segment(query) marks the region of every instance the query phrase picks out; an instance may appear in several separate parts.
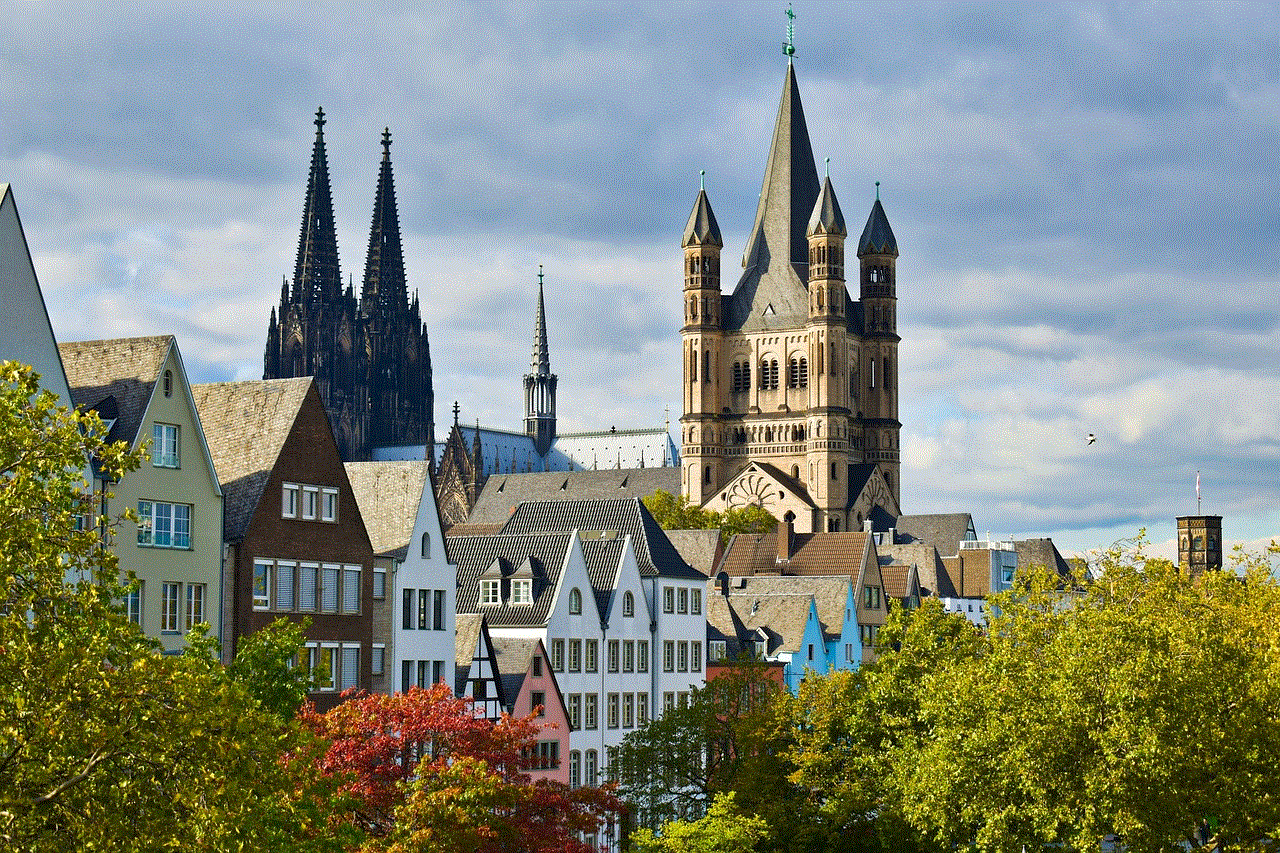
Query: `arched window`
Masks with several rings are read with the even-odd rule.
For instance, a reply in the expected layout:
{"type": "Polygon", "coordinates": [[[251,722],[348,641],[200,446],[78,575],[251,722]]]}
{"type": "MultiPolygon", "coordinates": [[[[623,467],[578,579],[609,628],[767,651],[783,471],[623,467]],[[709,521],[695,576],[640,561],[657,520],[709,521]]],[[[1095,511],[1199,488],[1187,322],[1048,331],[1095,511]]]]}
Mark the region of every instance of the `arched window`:
{"type": "Polygon", "coordinates": [[[704,466],[703,483],[706,484],[711,484],[711,465],[704,466]]]}
{"type": "Polygon", "coordinates": [[[163,392],[165,397],[170,397],[172,394],[172,370],[165,370],[163,377],[163,392]]]}
{"type": "Polygon", "coordinates": [[[709,383],[711,380],[711,364],[710,360],[711,354],[709,350],[703,352],[703,379],[704,383],[709,383]]]}
{"type": "Polygon", "coordinates": [[[732,368],[732,390],[735,392],[742,390],[742,368],[741,363],[734,361],[732,368]]]}
{"type": "Polygon", "coordinates": [[[633,617],[635,612],[634,597],[630,590],[624,593],[623,602],[623,617],[633,617]]]}
{"type": "Polygon", "coordinates": [[[431,556],[431,542],[429,533],[423,532],[421,539],[421,557],[428,560],[431,556]]]}
{"type": "Polygon", "coordinates": [[[572,588],[569,599],[569,613],[572,615],[581,615],[582,611],[582,596],[581,591],[577,588],[572,588]]]}
{"type": "Polygon", "coordinates": [[[808,382],[808,367],[807,358],[801,357],[799,361],[798,387],[803,388],[807,388],[808,382]]]}

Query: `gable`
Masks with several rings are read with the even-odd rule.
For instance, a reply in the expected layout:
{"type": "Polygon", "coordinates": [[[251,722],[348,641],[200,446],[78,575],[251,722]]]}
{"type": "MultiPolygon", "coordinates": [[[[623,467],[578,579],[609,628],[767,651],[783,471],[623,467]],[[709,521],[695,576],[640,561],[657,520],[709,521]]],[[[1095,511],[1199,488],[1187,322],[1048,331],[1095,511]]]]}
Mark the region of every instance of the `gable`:
{"type": "Polygon", "coordinates": [[[727,482],[720,490],[703,504],[702,509],[717,511],[743,508],[754,504],[762,507],[778,518],[783,518],[787,512],[791,512],[797,517],[809,515],[816,509],[816,505],[800,482],[767,463],[752,461],[727,482]]]}

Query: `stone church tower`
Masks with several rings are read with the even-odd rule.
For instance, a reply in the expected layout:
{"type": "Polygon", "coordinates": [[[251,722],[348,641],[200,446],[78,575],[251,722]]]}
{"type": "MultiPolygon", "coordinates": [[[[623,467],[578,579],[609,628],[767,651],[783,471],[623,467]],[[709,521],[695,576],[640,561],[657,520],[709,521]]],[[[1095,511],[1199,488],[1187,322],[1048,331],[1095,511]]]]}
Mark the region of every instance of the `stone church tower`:
{"type": "Polygon", "coordinates": [[[756,216],[743,256],[743,272],[732,293],[723,296],[720,285],[722,236],[705,189],[699,192],[684,233],[682,487],[691,502],[714,510],[759,503],[799,531],[848,530],[900,514],[899,446],[895,265],[899,251],[878,194],[856,248],[859,301],[852,301],[846,285],[846,223],[829,177],[819,181],[793,65],[789,62],[756,216]]]}
{"type": "Polygon", "coordinates": [[[429,345],[416,294],[409,300],[390,157],[390,132],[383,131],[380,169],[361,296],[358,303],[350,285],[342,285],[323,128],[325,123],[323,110],[317,110],[314,145],[293,283],[283,282],[279,310],[272,309],[264,359],[264,379],[315,375],[343,460],[350,461],[369,459],[371,447],[418,445],[434,446],[434,403],[429,345]]]}

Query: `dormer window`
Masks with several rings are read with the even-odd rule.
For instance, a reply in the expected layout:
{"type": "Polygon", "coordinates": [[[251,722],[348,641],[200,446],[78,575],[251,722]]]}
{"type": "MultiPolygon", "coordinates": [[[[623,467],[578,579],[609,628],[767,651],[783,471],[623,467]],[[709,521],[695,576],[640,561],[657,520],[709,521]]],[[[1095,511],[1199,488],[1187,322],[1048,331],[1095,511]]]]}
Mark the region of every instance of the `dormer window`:
{"type": "Polygon", "coordinates": [[[526,578],[514,579],[511,582],[511,604],[516,605],[530,605],[533,601],[533,592],[532,594],[533,583],[532,579],[526,578]]]}
{"type": "Polygon", "coordinates": [[[481,594],[480,601],[481,605],[495,606],[501,604],[501,581],[498,579],[487,579],[481,581],[481,594]]]}

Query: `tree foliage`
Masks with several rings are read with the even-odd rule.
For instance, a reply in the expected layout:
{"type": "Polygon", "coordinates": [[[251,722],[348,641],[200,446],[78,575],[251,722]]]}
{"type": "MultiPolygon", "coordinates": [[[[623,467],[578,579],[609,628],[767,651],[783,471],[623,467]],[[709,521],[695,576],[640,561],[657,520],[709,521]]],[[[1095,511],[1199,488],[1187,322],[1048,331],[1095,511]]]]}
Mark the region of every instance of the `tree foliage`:
{"type": "Polygon", "coordinates": [[[685,494],[675,495],[660,490],[642,500],[661,528],[669,530],[696,529],[719,529],[723,543],[736,533],[767,533],[776,526],[778,520],[760,505],[754,504],[745,507],[728,509],[723,513],[704,509],[692,504],[685,494]]]}
{"type": "Polygon", "coordinates": [[[759,843],[768,836],[768,826],[764,820],[754,815],[739,813],[734,806],[734,793],[717,794],[706,815],[694,821],[672,821],[665,825],[660,836],[648,829],[640,829],[633,838],[634,849],[640,853],[754,853],[759,843]]]}

